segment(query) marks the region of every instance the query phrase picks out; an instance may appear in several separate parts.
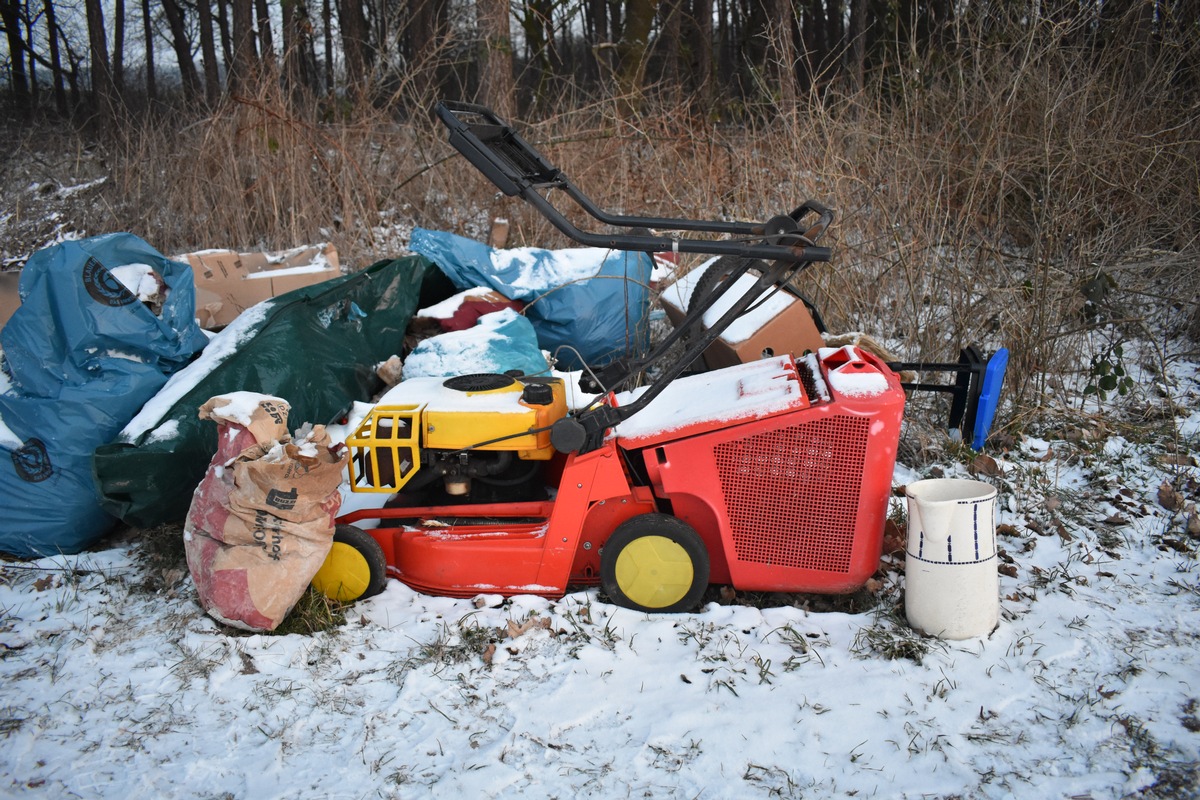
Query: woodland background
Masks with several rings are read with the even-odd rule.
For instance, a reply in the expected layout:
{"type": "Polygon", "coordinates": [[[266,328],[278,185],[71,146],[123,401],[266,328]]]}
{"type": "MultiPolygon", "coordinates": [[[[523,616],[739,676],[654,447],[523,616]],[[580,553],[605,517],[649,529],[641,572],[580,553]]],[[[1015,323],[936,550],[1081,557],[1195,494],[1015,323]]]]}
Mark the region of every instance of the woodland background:
{"type": "Polygon", "coordinates": [[[862,329],[913,358],[951,358],[963,342],[1011,348],[1009,425],[1036,416],[1067,416],[1130,395],[1135,371],[1144,376],[1128,410],[1139,423],[1164,414],[1153,386],[1167,359],[1192,355],[1200,324],[1200,4],[1178,0],[1033,0],[965,3],[952,0],[54,0],[0,0],[5,39],[3,133],[12,145],[0,159],[2,265],[16,269],[34,249],[67,236],[129,229],[167,253],[202,247],[283,247],[331,239],[352,267],[397,254],[414,224],[483,236],[496,216],[513,222],[512,245],[562,246],[569,243],[521,204],[502,197],[452,153],[429,110],[439,98],[479,101],[510,120],[593,198],[610,210],[666,216],[764,219],[813,197],[838,208],[834,263],[814,266],[802,279],[834,330],[862,329]]]}

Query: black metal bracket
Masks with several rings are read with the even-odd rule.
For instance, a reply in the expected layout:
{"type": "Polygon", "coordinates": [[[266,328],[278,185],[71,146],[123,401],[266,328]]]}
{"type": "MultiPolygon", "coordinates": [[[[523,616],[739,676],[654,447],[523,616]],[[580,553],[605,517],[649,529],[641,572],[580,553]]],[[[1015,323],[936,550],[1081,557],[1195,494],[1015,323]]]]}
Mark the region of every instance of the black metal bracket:
{"type": "Polygon", "coordinates": [[[983,379],[988,361],[975,346],[971,346],[961,349],[958,363],[916,362],[889,362],[888,366],[894,371],[941,372],[954,373],[954,382],[949,384],[924,382],[902,383],[903,387],[908,390],[947,393],[952,395],[948,426],[950,430],[962,430],[965,439],[968,432],[974,429],[976,415],[983,386],[983,379]]]}

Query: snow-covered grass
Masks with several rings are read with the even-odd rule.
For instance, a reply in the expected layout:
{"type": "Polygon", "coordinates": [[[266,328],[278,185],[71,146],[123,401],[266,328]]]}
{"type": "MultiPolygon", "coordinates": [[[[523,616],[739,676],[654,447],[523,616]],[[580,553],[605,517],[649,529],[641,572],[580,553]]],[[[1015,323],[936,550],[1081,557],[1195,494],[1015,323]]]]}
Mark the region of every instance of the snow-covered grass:
{"type": "Polygon", "coordinates": [[[1200,473],[1192,458],[1200,443],[1200,384],[1196,365],[1176,361],[1171,386],[1178,409],[1173,453],[1155,436],[1025,434],[993,460],[951,449],[936,463],[898,465],[897,486],[930,475],[981,477],[999,487],[1001,625],[989,636],[955,642],[919,638],[902,621],[903,555],[887,557],[874,582],[852,603],[811,596],[742,597],[716,590],[695,614],[647,615],[615,607],[589,589],[555,601],[532,597],[452,599],[425,596],[391,580],[383,595],[339,610],[344,619],[315,634],[245,635],[221,627],[200,610],[182,561],[171,556],[174,531],[116,537],[94,553],[0,565],[0,795],[40,797],[267,797],[280,798],[561,797],[750,798],[763,797],[1089,797],[1195,797],[1200,780],[1200,564],[1188,514],[1200,496],[1200,473]]]}

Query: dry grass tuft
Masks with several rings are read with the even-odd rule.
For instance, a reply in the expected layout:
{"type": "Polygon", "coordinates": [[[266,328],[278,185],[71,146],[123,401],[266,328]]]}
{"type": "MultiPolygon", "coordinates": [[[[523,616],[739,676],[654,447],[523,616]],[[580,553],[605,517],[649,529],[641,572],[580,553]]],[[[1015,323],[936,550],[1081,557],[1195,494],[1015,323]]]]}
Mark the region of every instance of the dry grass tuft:
{"type": "MultiPolygon", "coordinates": [[[[1200,331],[1200,152],[1196,101],[1179,77],[1200,52],[1196,37],[1159,48],[1158,60],[1149,64],[1138,50],[1088,47],[1086,32],[1070,24],[989,19],[989,31],[958,29],[955,57],[898,51],[860,91],[825,85],[797,110],[782,115],[770,101],[711,107],[646,100],[637,110],[615,98],[588,101],[572,96],[513,122],[605,209],[665,216],[764,219],[811,197],[836,205],[841,215],[825,242],[836,246],[833,264],[814,266],[802,280],[834,331],[865,330],[912,359],[951,360],[966,342],[1011,348],[1007,418],[1023,424],[1050,409],[1063,412],[1064,383],[1111,358],[1112,346],[1152,328],[1157,337],[1200,331]],[[1092,353],[1080,333],[1105,330],[1110,350],[1092,353]]],[[[481,238],[495,216],[511,220],[510,245],[566,246],[569,242],[526,205],[499,193],[452,151],[429,112],[435,99],[426,81],[413,81],[381,105],[291,101],[274,88],[230,100],[203,117],[135,120],[102,146],[63,134],[50,144],[29,135],[3,166],[10,185],[46,147],[79,156],[56,158],[57,168],[109,176],[83,203],[64,207],[88,233],[130,229],[168,253],[204,247],[281,248],[319,240],[333,240],[347,263],[360,266],[390,255],[411,225],[446,229],[481,238]]],[[[7,204],[5,224],[33,249],[55,234],[37,221],[48,206],[23,196],[7,204]]]]}

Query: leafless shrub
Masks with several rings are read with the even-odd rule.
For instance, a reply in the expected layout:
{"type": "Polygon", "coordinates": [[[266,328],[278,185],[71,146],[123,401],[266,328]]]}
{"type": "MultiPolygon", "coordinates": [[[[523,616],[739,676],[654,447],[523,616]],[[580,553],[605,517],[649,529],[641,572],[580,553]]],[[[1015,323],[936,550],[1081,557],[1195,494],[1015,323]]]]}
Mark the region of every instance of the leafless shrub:
{"type": "MultiPolygon", "coordinates": [[[[1010,347],[1009,418],[1025,419],[1054,402],[1057,376],[1085,371],[1091,357],[1078,334],[1104,326],[1116,339],[1152,317],[1160,332],[1199,328],[1200,153],[1195,99],[1176,85],[1180,65],[1198,56],[1196,37],[1159,48],[1152,62],[1138,49],[1086,47],[1087,31],[1070,22],[990,19],[988,31],[970,29],[972,17],[964,16],[956,33],[961,46],[931,53],[897,52],[861,90],[822,84],[796,110],[781,114],[774,105],[705,107],[700,103],[665,103],[678,93],[648,91],[637,104],[617,96],[588,101],[567,91],[515,121],[521,132],[602,206],[615,211],[664,216],[764,219],[812,197],[837,206],[840,218],[825,242],[835,245],[834,263],[812,267],[802,281],[834,330],[863,330],[884,339],[908,358],[945,360],[965,343],[1010,347]]],[[[374,86],[375,105],[330,98],[299,102],[268,83],[251,96],[235,96],[207,115],[168,125],[161,118],[129,123],[100,151],[109,179],[86,210],[87,231],[132,230],[168,253],[199,247],[282,247],[329,238],[355,267],[394,254],[395,239],[379,232],[418,224],[483,237],[492,217],[511,221],[510,245],[564,246],[570,243],[528,206],[501,194],[452,152],[429,112],[438,97],[431,75],[454,72],[449,50],[385,92],[374,86]]]]}

